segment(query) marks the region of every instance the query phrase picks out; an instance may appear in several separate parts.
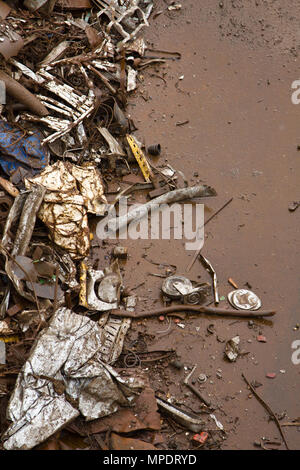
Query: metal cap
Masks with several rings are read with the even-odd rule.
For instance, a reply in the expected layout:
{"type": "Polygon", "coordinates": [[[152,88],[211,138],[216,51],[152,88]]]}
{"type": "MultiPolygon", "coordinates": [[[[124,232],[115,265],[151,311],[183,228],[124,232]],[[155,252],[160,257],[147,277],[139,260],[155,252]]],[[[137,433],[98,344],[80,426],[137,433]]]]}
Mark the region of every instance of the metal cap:
{"type": "Polygon", "coordinates": [[[164,280],[163,284],[162,285],[162,290],[164,294],[171,298],[176,299],[180,299],[182,295],[181,290],[183,289],[187,292],[185,293],[192,291],[193,289],[191,281],[183,276],[175,275],[174,276],[170,276],[164,280]],[[181,289],[176,288],[174,284],[180,285],[181,289]]]}
{"type": "Polygon", "coordinates": [[[261,301],[257,295],[251,291],[244,289],[236,289],[238,290],[231,291],[228,295],[228,300],[230,304],[234,307],[238,309],[247,310],[258,310],[261,306],[261,301]]]}

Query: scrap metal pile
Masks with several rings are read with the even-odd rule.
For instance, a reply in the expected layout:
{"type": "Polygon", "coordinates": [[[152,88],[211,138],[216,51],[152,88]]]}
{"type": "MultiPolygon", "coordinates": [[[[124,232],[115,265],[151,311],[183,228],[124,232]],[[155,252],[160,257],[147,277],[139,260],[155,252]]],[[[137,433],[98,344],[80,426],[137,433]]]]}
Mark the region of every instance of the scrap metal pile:
{"type": "MultiPolygon", "coordinates": [[[[110,447],[155,449],[155,441],[130,439],[127,435],[140,430],[160,431],[162,411],[182,426],[200,435],[200,447],[206,441],[204,421],[157,397],[149,385],[147,373],[140,367],[113,368],[122,354],[124,340],[133,318],[141,317],[135,311],[136,297],[125,292],[117,257],[126,257],[126,250],[116,246],[114,262],[96,270],[89,257],[92,235],[89,220],[91,216],[103,217],[115,207],[122,193],[117,193],[114,201],[108,203],[107,192],[108,183],[130,173],[143,175],[144,182],[130,186],[125,194],[140,189],[147,189],[150,200],[139,211],[130,213],[120,221],[119,228],[134,219],[146,215],[153,202],[173,202],[188,198],[217,195],[214,189],[204,185],[189,187],[180,174],[168,166],[159,170],[151,163],[134,135],[135,125],[126,112],[127,97],[137,88],[139,74],[144,68],[165,61],[161,56],[147,56],[147,47],[141,33],[147,25],[154,6],[150,0],[67,0],[27,0],[20,6],[0,2],[0,48],[1,60],[0,81],[2,97],[0,124],[1,178],[0,209],[1,294],[0,315],[0,429],[2,433],[2,447],[6,449],[31,449],[67,426],[70,431],[81,436],[96,435],[92,446],[106,450],[109,446],[100,434],[109,431],[110,447]]],[[[164,285],[164,293],[182,301],[180,308],[189,304],[192,311],[209,312],[211,308],[200,306],[207,293],[207,286],[193,286],[176,277],[172,285],[164,285]]],[[[216,300],[217,288],[215,273],[209,262],[204,259],[214,277],[214,295],[216,300]]],[[[161,152],[159,144],[148,149],[149,154],[161,152]]],[[[221,431],[222,426],[211,413],[212,420],[221,431]]],[[[147,315],[159,315],[158,310],[147,315]]]]}

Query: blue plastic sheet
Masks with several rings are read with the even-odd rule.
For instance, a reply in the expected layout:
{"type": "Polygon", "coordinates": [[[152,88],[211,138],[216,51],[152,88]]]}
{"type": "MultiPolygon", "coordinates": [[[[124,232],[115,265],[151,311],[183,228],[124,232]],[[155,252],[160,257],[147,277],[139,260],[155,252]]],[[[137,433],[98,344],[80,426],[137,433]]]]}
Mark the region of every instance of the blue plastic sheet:
{"type": "Polygon", "coordinates": [[[6,122],[0,119],[0,164],[3,170],[7,175],[11,176],[21,168],[23,168],[27,173],[29,170],[31,174],[36,174],[41,172],[48,164],[48,157],[47,153],[41,144],[43,137],[42,133],[36,129],[30,135],[6,122]]]}

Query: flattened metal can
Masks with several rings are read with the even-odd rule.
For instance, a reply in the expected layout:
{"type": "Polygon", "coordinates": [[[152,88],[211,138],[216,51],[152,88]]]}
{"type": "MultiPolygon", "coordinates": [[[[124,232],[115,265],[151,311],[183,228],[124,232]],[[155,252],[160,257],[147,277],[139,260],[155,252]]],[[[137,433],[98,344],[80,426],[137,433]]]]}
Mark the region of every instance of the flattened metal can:
{"type": "Polygon", "coordinates": [[[261,306],[261,301],[257,295],[253,292],[245,289],[236,289],[238,290],[231,291],[228,295],[228,300],[231,305],[237,309],[246,310],[258,310],[261,306]]]}

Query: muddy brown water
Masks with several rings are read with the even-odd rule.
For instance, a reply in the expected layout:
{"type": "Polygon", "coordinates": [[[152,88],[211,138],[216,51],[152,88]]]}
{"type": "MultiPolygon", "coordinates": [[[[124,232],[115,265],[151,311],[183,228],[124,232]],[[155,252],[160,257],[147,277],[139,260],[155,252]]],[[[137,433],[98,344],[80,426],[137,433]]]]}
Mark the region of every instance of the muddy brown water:
{"type": "MultiPolygon", "coordinates": [[[[161,143],[162,155],[154,161],[156,165],[167,163],[184,173],[191,185],[203,181],[217,189],[217,197],[204,200],[207,218],[230,198],[234,198],[231,204],[206,226],[203,252],[217,270],[220,296],[226,296],[232,289],[227,280],[231,276],[240,288],[247,284],[260,296],[264,308],[274,308],[278,312],[271,322],[257,321],[251,329],[247,321],[204,316],[186,318],[184,330],[172,321],[153,319],[136,322],[130,332],[130,339],[136,338],[139,331],[149,335],[149,350],[174,348],[186,367],[197,365],[195,377],[204,372],[209,378],[201,388],[219,407],[215,414],[224,426],[227,434],[222,449],[254,449],[253,443],[261,438],[280,439],[277,428],[261,405],[250,393],[240,374],[263,385],[256,390],[285,423],[300,416],[299,402],[300,366],[292,363],[292,342],[300,338],[300,330],[294,329],[299,320],[299,225],[300,209],[289,213],[289,203],[300,200],[299,183],[300,106],[291,102],[292,82],[299,79],[298,50],[300,8],[296,1],[278,2],[253,2],[246,7],[239,1],[217,2],[185,0],[180,11],[168,12],[164,1],[158,1],[156,11],[164,10],[151,23],[145,34],[150,48],[181,52],[181,60],[146,69],[142,74],[139,91],[131,95],[128,111],[138,128],[136,135],[147,145],[161,143]],[[247,353],[231,364],[223,359],[224,340],[240,335],[242,350],[247,353]],[[257,342],[260,333],[267,337],[267,343],[257,342]],[[206,327],[214,323],[215,333],[209,334],[206,327]],[[265,377],[268,372],[276,372],[273,380],[265,377]],[[180,127],[175,123],[188,121],[180,127]]],[[[139,297],[139,309],[152,309],[162,305],[160,289],[163,279],[150,274],[165,274],[164,269],[148,261],[177,265],[177,273],[186,275],[186,268],[194,253],[185,249],[183,240],[129,240],[121,244],[128,246],[130,256],[123,269],[125,286],[132,288],[143,282],[135,291],[139,297]]],[[[163,378],[159,373],[151,375],[152,386],[196,410],[199,406],[197,399],[181,384],[185,372],[166,367],[163,378]]],[[[290,449],[299,449],[300,429],[296,427],[283,427],[290,449]]],[[[188,276],[194,280],[204,282],[211,279],[197,259],[188,276]]],[[[174,437],[177,448],[190,449],[192,433],[184,433],[174,437]]],[[[99,267],[111,252],[108,247],[100,250],[94,249],[94,256],[99,259],[99,267]]],[[[143,195],[137,195],[134,202],[143,202],[143,195]]],[[[219,306],[225,306],[228,302],[224,299],[219,306]]]]}
{"type": "MultiPolygon", "coordinates": [[[[227,281],[231,276],[240,288],[249,286],[262,299],[262,309],[276,309],[276,315],[267,321],[257,319],[252,326],[244,319],[189,315],[181,321],[184,328],[175,323],[173,318],[161,322],[156,318],[134,321],[126,339],[128,345],[142,335],[149,351],[174,349],[186,370],[177,370],[166,364],[149,366],[149,377],[152,388],[163,396],[174,400],[185,409],[200,411],[200,401],[182,383],[187,372],[197,365],[193,378],[198,389],[216,405],[215,416],[224,425],[225,435],[219,432],[211,434],[221,442],[221,449],[256,449],[254,442],[264,437],[281,442],[280,450],[285,448],[275,424],[263,407],[249,391],[241,375],[262,385],[256,391],[281,419],[282,424],[300,416],[299,400],[300,366],[292,363],[292,342],[300,340],[299,317],[299,227],[300,208],[293,213],[287,209],[291,202],[300,200],[299,185],[300,105],[291,103],[292,83],[300,78],[298,65],[300,6],[294,0],[245,2],[239,1],[181,0],[182,10],[166,11],[168,1],[156,0],[155,12],[163,12],[150,20],[150,27],[144,32],[149,48],[180,52],[182,59],[146,69],[141,74],[138,90],[130,95],[128,111],[138,128],[136,135],[146,146],[161,143],[161,157],[152,160],[156,166],[167,164],[183,172],[190,184],[207,183],[216,189],[217,197],[204,199],[206,220],[231,197],[233,202],[206,226],[203,253],[212,263],[218,275],[221,308],[227,306],[227,295],[233,288],[227,281]],[[242,355],[233,364],[224,359],[225,340],[240,335],[242,355]],[[196,380],[200,373],[206,374],[208,380],[201,386],[196,380]],[[266,343],[256,341],[259,334],[266,336],[266,343]],[[266,378],[266,373],[276,373],[275,379],[266,378]]],[[[194,253],[186,250],[184,240],[150,240],[120,240],[120,244],[128,247],[129,259],[121,263],[124,285],[139,296],[137,310],[151,310],[162,306],[161,285],[168,265],[176,265],[176,272],[198,282],[209,282],[211,278],[197,259],[189,274],[185,271],[194,253]]],[[[167,449],[194,449],[191,439],[194,433],[173,428],[164,420],[162,434],[164,441],[160,447],[167,449]]],[[[95,237],[91,254],[96,268],[102,269],[108,264],[114,242],[101,243],[95,237]]],[[[290,449],[300,449],[300,427],[283,427],[290,449]]],[[[145,202],[145,194],[137,192],[131,202],[145,202]]],[[[72,446],[80,447],[82,443],[72,438],[72,446]]]]}

